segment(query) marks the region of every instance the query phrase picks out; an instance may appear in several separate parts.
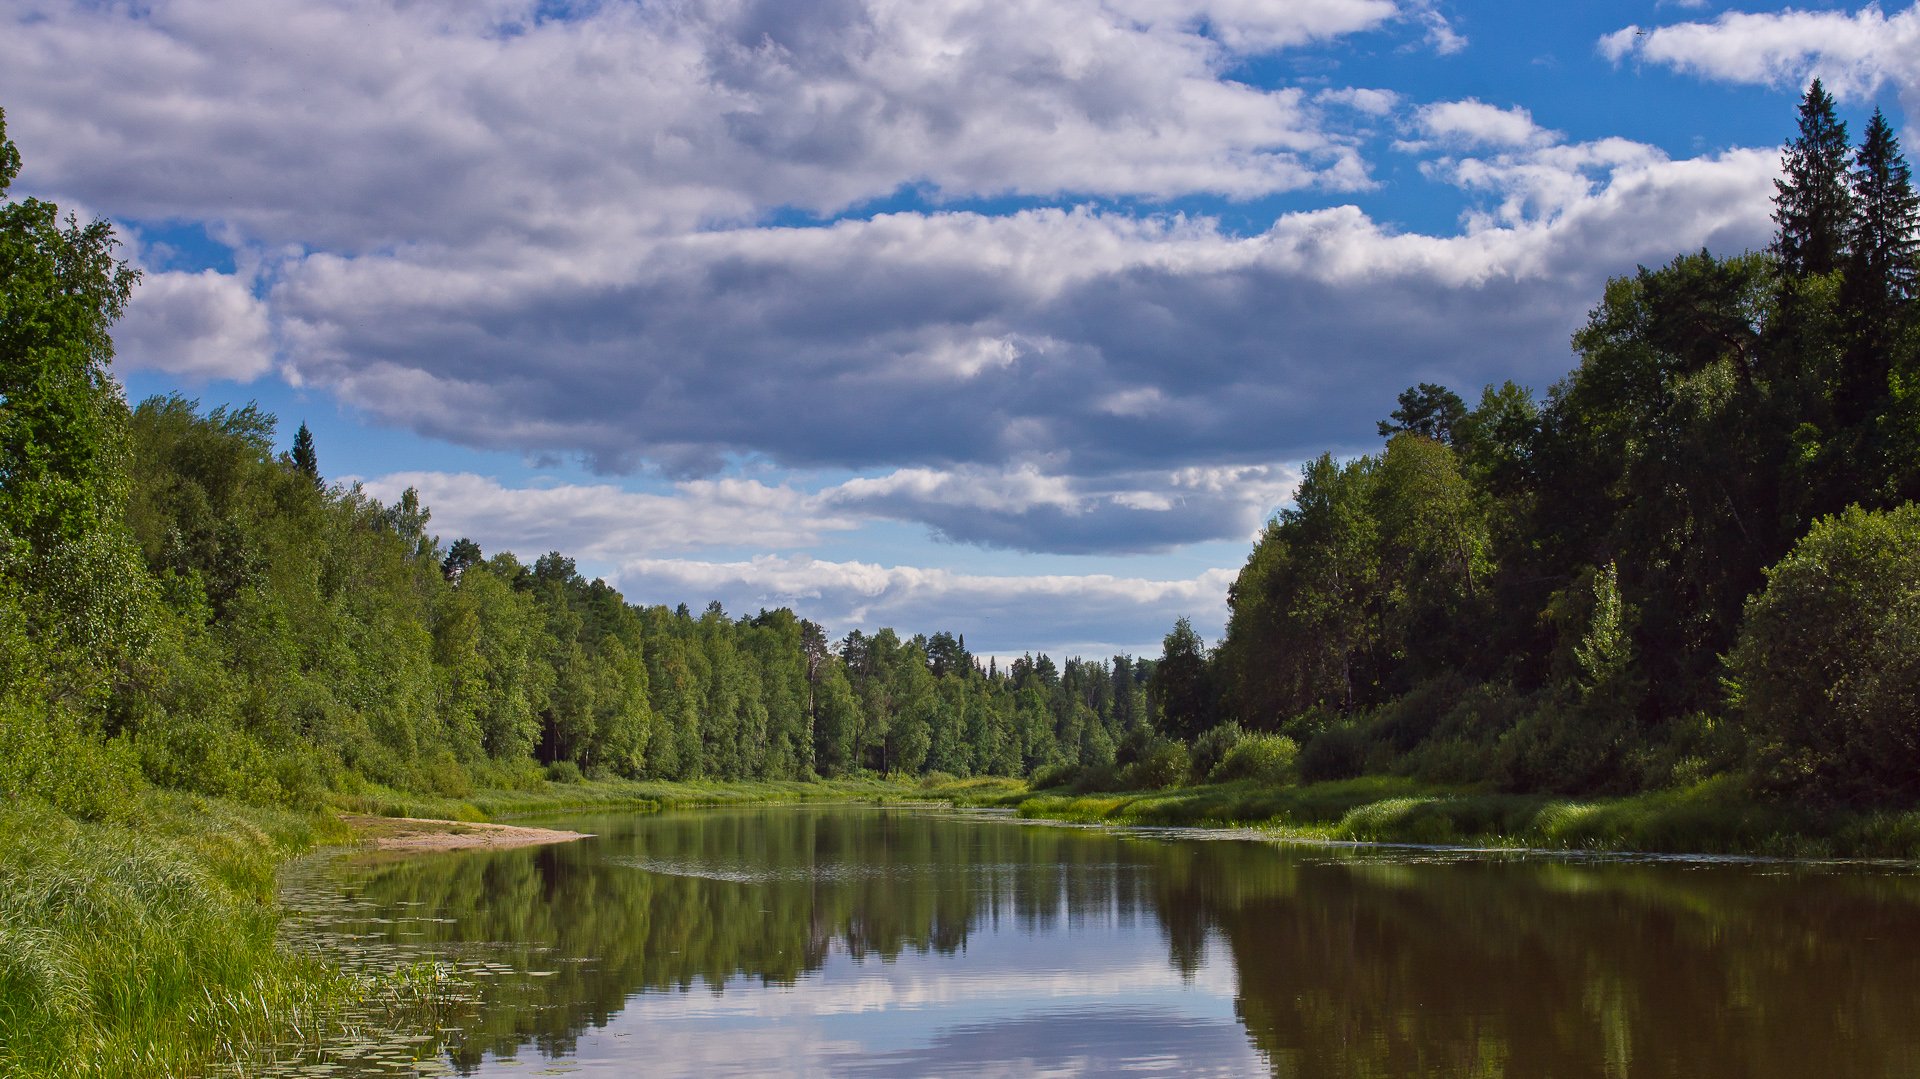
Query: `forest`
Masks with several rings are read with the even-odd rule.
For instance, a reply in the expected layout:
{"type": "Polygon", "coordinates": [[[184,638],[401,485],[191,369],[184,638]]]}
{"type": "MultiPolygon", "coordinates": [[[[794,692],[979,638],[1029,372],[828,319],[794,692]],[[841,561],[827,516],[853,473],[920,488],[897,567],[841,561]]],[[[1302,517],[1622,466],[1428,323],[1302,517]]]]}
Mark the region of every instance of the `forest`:
{"type": "Polygon", "coordinates": [[[1325,454],[1307,465],[1295,501],[1271,520],[1231,589],[1227,632],[1210,651],[1183,621],[1166,639],[1155,690],[1167,734],[1219,749],[1250,737],[1285,738],[1303,780],[1389,773],[1438,784],[1492,784],[1503,791],[1622,795],[1727,777],[1753,796],[1812,807],[1910,807],[1920,800],[1920,491],[1920,209],[1892,126],[1876,111],[1856,147],[1818,80],[1805,94],[1775,187],[1775,238],[1769,250],[1723,258],[1702,250],[1613,280],[1573,340],[1578,366],[1542,396],[1510,382],[1485,388],[1475,403],[1431,382],[1406,389],[1379,428],[1381,451],[1344,460],[1325,454]]]}

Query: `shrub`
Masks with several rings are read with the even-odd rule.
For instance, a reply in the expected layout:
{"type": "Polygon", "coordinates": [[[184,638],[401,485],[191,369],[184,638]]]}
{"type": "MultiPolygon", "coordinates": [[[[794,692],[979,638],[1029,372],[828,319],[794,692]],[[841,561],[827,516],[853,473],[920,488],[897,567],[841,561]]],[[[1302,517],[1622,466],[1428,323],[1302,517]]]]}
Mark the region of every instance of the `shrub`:
{"type": "Polygon", "coordinates": [[[1494,755],[1490,748],[1461,738],[1436,738],[1420,744],[1403,759],[1402,767],[1406,774],[1425,782],[1452,785],[1469,784],[1487,780],[1494,770],[1494,755]]]}
{"type": "Polygon", "coordinates": [[[1080,766],[1063,763],[1055,763],[1041,766],[1035,770],[1030,780],[1030,787],[1034,790],[1041,790],[1065,787],[1075,783],[1081,771],[1080,766]]]}
{"type": "Polygon", "coordinates": [[[1268,784],[1283,784],[1291,778],[1299,749],[1292,739],[1279,735],[1257,734],[1247,736],[1232,746],[1211,773],[1211,778],[1222,781],[1249,779],[1268,784]]]}
{"type": "Polygon", "coordinates": [[[1123,787],[1136,790],[1168,788],[1178,785],[1189,775],[1191,764],[1187,747],[1181,742],[1163,741],[1148,749],[1140,759],[1122,769],[1119,778],[1123,787]]]}
{"type": "Polygon", "coordinates": [[[1767,571],[1768,585],[1748,602],[1739,638],[1728,660],[1732,704],[1758,742],[1757,769],[1762,785],[1803,797],[1872,805],[1911,804],[1920,794],[1920,506],[1909,504],[1883,514],[1854,508],[1818,522],[1787,556],[1767,571]]]}
{"type": "Polygon", "coordinates": [[[1216,770],[1232,748],[1247,736],[1245,730],[1236,723],[1229,721],[1210,728],[1196,738],[1191,749],[1191,764],[1193,777],[1196,781],[1206,779],[1216,770]]]}
{"type": "Polygon", "coordinates": [[[1367,737],[1356,727],[1349,724],[1327,728],[1307,743],[1298,756],[1298,766],[1301,778],[1308,783],[1350,778],[1362,774],[1365,768],[1369,747],[1367,737]]]}
{"type": "Polygon", "coordinates": [[[571,760],[557,760],[546,765],[546,776],[549,781],[555,783],[578,783],[582,781],[583,774],[578,764],[571,760]]]}

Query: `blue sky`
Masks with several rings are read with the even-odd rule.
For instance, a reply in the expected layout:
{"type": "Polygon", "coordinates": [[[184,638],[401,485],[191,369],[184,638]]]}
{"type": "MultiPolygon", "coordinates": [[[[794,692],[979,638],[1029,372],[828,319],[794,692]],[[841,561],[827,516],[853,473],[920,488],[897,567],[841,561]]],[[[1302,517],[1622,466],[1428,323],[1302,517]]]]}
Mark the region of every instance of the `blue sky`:
{"type": "Polygon", "coordinates": [[[1701,247],[1729,253],[1766,244],[1772,176],[1806,78],[1825,77],[1855,131],[1880,106],[1911,145],[1920,96],[1920,6],[1397,0],[707,0],[565,3],[512,0],[156,0],[138,5],[14,0],[0,6],[0,104],[26,162],[20,189],[117,222],[147,277],[120,331],[117,369],[133,399],[176,391],[210,404],[252,402],[314,430],[324,471],[389,499],[415,485],[434,511],[434,531],[529,557],[558,548],[641,602],[793,607],[839,633],[856,627],[959,631],[983,654],[1152,652],[1176,616],[1217,637],[1234,571],[1310,456],[1366,452],[1400,388],[1439,380],[1468,395],[1508,377],[1543,391],[1572,364],[1566,341],[1609,277],[1701,247]]]}

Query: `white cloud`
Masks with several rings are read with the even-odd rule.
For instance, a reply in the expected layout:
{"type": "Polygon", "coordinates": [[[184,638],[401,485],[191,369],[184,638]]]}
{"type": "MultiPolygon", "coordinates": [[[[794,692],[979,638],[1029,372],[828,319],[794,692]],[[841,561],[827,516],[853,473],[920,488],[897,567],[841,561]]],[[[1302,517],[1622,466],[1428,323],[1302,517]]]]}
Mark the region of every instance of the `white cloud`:
{"type": "Polygon", "coordinates": [[[433,512],[432,530],[444,538],[472,537],[487,551],[510,550],[527,560],[555,548],[591,562],[614,564],[664,553],[728,547],[770,551],[795,550],[880,520],[923,523],[944,538],[1010,549],[1064,552],[1156,550],[1204,540],[1249,538],[1292,491],[1299,477],[1290,467],[1224,466],[1084,479],[1048,474],[1030,464],[999,471],[970,467],[947,471],[916,468],[851,479],[813,491],[737,477],[679,482],[670,493],[635,493],[610,485],[557,484],[510,488],[493,478],[466,473],[400,472],[362,481],[370,495],[390,503],[411,486],[433,512]]]}
{"type": "Polygon", "coordinates": [[[1416,111],[1414,121],[1419,130],[1429,138],[1445,145],[1516,147],[1541,144],[1555,140],[1557,135],[1538,126],[1527,109],[1520,107],[1503,108],[1472,99],[1427,104],[1416,111]]]}
{"type": "Polygon", "coordinates": [[[1828,90],[1843,98],[1866,97],[1889,81],[1897,86],[1909,115],[1920,115],[1920,4],[1887,16],[1877,5],[1850,12],[1789,10],[1769,13],[1728,12],[1711,21],[1678,24],[1651,29],[1629,26],[1599,39],[1600,54],[1617,62],[1629,56],[1711,79],[1760,85],[1797,85],[1815,76],[1822,78],[1828,90]]]}
{"type": "Polygon", "coordinates": [[[1547,220],[1580,205],[1621,170],[1644,170],[1667,161],[1664,153],[1655,147],[1615,137],[1587,143],[1547,146],[1485,158],[1441,159],[1424,166],[1431,176],[1442,177],[1466,189],[1493,192],[1501,200],[1491,212],[1468,215],[1469,230],[1522,224],[1529,220],[1547,220]]]}
{"type": "Polygon", "coordinates": [[[1429,0],[1413,6],[1414,17],[1425,31],[1425,43],[1441,56],[1453,55],[1465,50],[1469,43],[1468,39],[1454,29],[1451,23],[1429,0]]]}
{"type": "Polygon", "coordinates": [[[1346,107],[1370,116],[1384,116],[1397,107],[1401,99],[1399,94],[1389,90],[1373,88],[1341,88],[1322,91],[1315,95],[1315,102],[1346,107]]]}
{"type": "Polygon", "coordinates": [[[1401,10],[1390,0],[1309,0],[1280,5],[1243,0],[858,0],[798,5],[722,0],[588,6],[572,19],[536,19],[537,3],[251,0],[157,0],[137,7],[35,2],[0,13],[0,86],[14,131],[43,183],[124,216],[230,222],[259,244],[307,244],[344,253],[454,245],[481,264],[499,247],[599,245],[599,262],[636,237],[754,219],[781,206],[827,213],[917,185],[944,199],[1010,193],[1172,196],[1200,190],[1244,198],[1305,187],[1365,183],[1354,149],[1320,131],[1296,89],[1266,90],[1220,77],[1238,51],[1280,48],[1379,26],[1401,10]]]}
{"type": "Polygon", "coordinates": [[[122,319],[115,329],[116,359],[123,368],[161,371],[193,379],[227,379],[248,382],[270,371],[275,355],[267,307],[253,293],[244,278],[210,270],[197,273],[146,270],[122,319]]]}
{"type": "Polygon", "coordinates": [[[715,596],[735,615],[764,607],[790,606],[839,634],[854,628],[904,627],[920,633],[946,630],[966,634],[970,648],[981,654],[1009,654],[1031,649],[1091,658],[1125,652],[1155,656],[1161,639],[1176,618],[1189,616],[1197,630],[1212,640],[1224,625],[1226,590],[1238,570],[1216,568],[1189,580],[1157,580],[1106,575],[977,575],[935,568],[821,561],[810,557],[766,555],[742,563],[670,559],[637,559],[621,567],[616,582],[631,603],[676,603],[688,596],[715,596]]]}
{"type": "Polygon", "coordinates": [[[1636,143],[1608,140],[1442,162],[1445,178],[1496,199],[1487,219],[1458,237],[1395,233],[1350,206],[1284,216],[1261,236],[1235,237],[1209,221],[1039,209],[995,218],[971,213],[887,215],[820,228],[719,230],[636,245],[621,262],[561,277],[538,251],[482,270],[455,254],[413,250],[353,259],[317,255],[288,266],[273,294],[292,368],[300,378],[388,422],[471,446],[584,455],[612,470],[646,459],[697,474],[736,454],[759,454],[781,466],[1002,471],[1033,462],[1050,475],[1086,477],[1204,464],[1292,461],[1367,432],[1408,380],[1442,380],[1467,389],[1509,377],[1540,387],[1565,371],[1568,338],[1609,275],[1689,249],[1740,250],[1765,244],[1775,153],[1752,151],[1675,163],[1636,143]],[[925,378],[930,345],[963,342],[947,372],[975,377],[925,378]]]}
{"type": "Polygon", "coordinates": [[[473,537],[488,553],[508,549],[529,560],[554,548],[588,561],[618,563],[644,552],[682,551],[705,547],[746,545],[765,550],[792,549],[816,542],[825,535],[858,527],[856,518],[826,509],[818,498],[790,488],[737,479],[689,481],[676,485],[673,494],[632,493],[611,485],[567,485],[510,488],[491,478],[465,473],[399,472],[364,481],[367,493],[389,503],[411,486],[433,513],[430,530],[444,538],[473,537]]]}

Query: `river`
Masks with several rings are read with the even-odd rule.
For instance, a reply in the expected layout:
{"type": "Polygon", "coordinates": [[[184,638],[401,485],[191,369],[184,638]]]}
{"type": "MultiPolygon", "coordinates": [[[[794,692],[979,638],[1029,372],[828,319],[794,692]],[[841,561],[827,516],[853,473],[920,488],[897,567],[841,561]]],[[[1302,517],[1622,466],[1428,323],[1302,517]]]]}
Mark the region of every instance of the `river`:
{"type": "Polygon", "coordinates": [[[391,858],[323,856],[295,868],[285,889],[290,942],[362,968],[430,960],[469,989],[419,1029],[309,1048],[263,1073],[304,1076],[417,1075],[876,1076],[1197,1075],[1527,1077],[1831,1077],[1920,1075],[1920,870],[1913,866],[1592,857],[1288,845],[1209,833],[1073,828],[940,808],[805,805],[546,818],[541,823],[595,834],[560,846],[391,858]]]}

